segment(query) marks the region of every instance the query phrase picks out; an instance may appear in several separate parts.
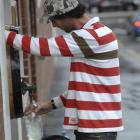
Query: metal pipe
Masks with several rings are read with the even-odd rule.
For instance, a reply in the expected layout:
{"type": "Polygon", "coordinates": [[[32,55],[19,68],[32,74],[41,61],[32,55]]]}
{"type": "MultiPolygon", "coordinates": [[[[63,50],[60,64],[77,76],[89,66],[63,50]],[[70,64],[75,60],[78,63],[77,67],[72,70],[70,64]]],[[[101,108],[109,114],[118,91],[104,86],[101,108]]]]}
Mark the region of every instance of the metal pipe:
{"type": "Polygon", "coordinates": [[[5,140],[10,140],[12,139],[11,133],[11,129],[10,114],[9,103],[9,99],[8,82],[7,69],[6,52],[6,46],[5,42],[4,29],[5,29],[4,26],[4,0],[0,0],[0,70],[1,78],[2,88],[2,92],[3,108],[3,114],[4,124],[5,140]]]}

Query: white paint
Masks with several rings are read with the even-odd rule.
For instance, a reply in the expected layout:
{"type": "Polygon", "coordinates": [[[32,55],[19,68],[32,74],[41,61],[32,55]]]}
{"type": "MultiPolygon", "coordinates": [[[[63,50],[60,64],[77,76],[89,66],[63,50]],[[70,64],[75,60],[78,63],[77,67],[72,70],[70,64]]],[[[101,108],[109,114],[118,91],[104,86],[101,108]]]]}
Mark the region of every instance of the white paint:
{"type": "MultiPolygon", "coordinates": [[[[6,48],[4,32],[4,24],[5,22],[4,21],[7,14],[8,16],[8,12],[5,10],[8,10],[8,7],[10,7],[10,3],[6,0],[0,0],[0,28],[1,26],[0,33],[0,70],[1,74],[2,88],[2,92],[3,108],[3,112],[4,126],[5,140],[11,140],[11,129],[10,114],[9,103],[9,99],[8,82],[7,69],[6,52],[6,48]]],[[[8,23],[8,20],[7,21],[8,23]]]]}

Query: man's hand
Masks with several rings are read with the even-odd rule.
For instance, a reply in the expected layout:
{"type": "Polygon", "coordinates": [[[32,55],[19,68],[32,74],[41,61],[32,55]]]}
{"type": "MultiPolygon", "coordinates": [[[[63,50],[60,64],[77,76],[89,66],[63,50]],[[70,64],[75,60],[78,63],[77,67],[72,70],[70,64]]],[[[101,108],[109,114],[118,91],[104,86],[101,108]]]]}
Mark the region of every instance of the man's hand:
{"type": "Polygon", "coordinates": [[[51,102],[39,102],[35,105],[37,106],[30,106],[26,107],[24,113],[26,116],[32,113],[33,112],[34,112],[38,115],[44,114],[50,112],[53,108],[51,102]]]}

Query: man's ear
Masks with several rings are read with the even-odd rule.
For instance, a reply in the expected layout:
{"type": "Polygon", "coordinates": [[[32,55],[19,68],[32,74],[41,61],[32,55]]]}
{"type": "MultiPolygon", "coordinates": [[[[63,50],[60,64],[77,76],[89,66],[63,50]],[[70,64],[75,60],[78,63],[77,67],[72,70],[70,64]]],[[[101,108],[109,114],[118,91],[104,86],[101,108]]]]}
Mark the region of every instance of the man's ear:
{"type": "Polygon", "coordinates": [[[52,22],[53,27],[61,27],[64,21],[64,19],[54,19],[52,22]]]}

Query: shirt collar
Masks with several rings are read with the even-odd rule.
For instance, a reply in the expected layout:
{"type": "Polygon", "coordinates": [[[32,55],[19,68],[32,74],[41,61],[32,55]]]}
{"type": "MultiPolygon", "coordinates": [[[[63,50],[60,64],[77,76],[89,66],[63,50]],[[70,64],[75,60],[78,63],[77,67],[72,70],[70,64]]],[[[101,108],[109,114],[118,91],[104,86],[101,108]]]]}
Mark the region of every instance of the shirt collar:
{"type": "Polygon", "coordinates": [[[87,28],[91,27],[91,25],[95,23],[100,21],[99,17],[94,17],[90,19],[83,27],[83,28],[87,28]]]}

